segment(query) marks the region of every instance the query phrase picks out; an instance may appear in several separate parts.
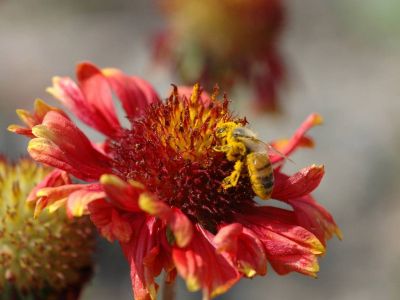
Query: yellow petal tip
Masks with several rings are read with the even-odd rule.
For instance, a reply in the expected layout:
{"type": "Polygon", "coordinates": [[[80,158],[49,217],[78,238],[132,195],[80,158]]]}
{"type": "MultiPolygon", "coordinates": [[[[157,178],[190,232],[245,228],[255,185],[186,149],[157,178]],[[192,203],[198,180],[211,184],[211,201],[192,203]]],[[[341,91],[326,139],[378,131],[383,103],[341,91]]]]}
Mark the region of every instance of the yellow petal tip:
{"type": "Polygon", "coordinates": [[[315,125],[319,125],[323,124],[324,120],[322,116],[320,114],[316,113],[313,116],[313,124],[315,125]]]}
{"type": "Polygon", "coordinates": [[[115,185],[113,186],[123,187],[125,184],[125,182],[117,176],[110,174],[103,174],[100,179],[100,183],[106,185],[115,185]]]}

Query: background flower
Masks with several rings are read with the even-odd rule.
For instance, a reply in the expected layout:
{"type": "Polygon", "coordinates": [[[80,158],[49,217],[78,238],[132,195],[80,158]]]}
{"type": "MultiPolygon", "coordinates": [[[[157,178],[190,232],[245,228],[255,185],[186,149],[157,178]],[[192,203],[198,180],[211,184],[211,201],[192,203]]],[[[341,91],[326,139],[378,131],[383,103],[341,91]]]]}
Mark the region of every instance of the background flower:
{"type": "Polygon", "coordinates": [[[218,83],[224,90],[230,88],[239,82],[245,82],[251,89],[254,95],[256,108],[263,111],[276,110],[279,106],[279,89],[282,85],[285,75],[285,69],[279,47],[280,37],[285,17],[284,0],[260,0],[252,1],[238,0],[206,1],[187,0],[161,1],[159,3],[167,20],[167,28],[155,41],[155,56],[178,72],[180,78],[184,83],[191,84],[199,82],[209,90],[218,83]]]}
{"type": "MultiPolygon", "coordinates": [[[[34,205],[26,201],[30,191],[45,178],[50,169],[39,166],[29,159],[22,159],[14,164],[9,163],[2,157],[0,163],[0,294],[7,299],[19,299],[23,297],[30,297],[36,299],[78,299],[82,288],[90,278],[93,266],[92,255],[94,244],[94,234],[93,229],[87,217],[74,219],[68,219],[63,208],[52,214],[43,211],[37,218],[33,218],[34,210],[34,205]]],[[[59,181],[54,181],[50,184],[56,185],[65,184],[59,177],[59,181]]]]}

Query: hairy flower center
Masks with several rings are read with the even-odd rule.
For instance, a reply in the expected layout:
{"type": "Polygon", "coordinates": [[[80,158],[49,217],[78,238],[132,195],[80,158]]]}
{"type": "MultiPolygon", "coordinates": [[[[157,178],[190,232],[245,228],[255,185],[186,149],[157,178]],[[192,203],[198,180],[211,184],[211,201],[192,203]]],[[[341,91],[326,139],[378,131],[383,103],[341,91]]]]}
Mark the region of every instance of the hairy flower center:
{"type": "Polygon", "coordinates": [[[44,212],[36,219],[33,218],[34,208],[25,201],[32,188],[48,174],[49,169],[39,166],[27,159],[22,159],[16,164],[10,164],[0,157],[0,295],[6,286],[11,285],[19,291],[33,295],[37,293],[42,295],[46,290],[56,292],[77,284],[82,284],[87,280],[90,273],[92,264],[91,257],[94,245],[93,229],[88,218],[77,218],[72,220],[67,217],[65,211],[61,209],[54,213],[44,212]]]}
{"type": "Polygon", "coordinates": [[[162,200],[172,206],[178,207],[194,221],[199,223],[214,232],[218,224],[231,221],[233,213],[253,204],[253,194],[248,180],[244,177],[235,189],[224,190],[220,187],[223,179],[231,173],[233,165],[226,159],[224,154],[213,150],[219,142],[215,135],[215,128],[222,122],[233,120],[227,109],[227,100],[220,102],[213,100],[206,102],[202,101],[196,88],[191,99],[181,98],[175,91],[165,104],[161,103],[151,107],[141,120],[132,120],[132,129],[124,132],[121,137],[112,144],[116,171],[126,179],[132,179],[141,182],[162,200]]]}

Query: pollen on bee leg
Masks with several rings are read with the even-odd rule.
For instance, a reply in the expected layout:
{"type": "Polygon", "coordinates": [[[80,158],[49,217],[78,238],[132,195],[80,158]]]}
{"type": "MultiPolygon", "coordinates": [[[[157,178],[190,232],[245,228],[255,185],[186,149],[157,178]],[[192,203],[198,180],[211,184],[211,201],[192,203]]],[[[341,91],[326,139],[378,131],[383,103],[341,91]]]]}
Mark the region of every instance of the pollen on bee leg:
{"type": "Polygon", "coordinates": [[[230,147],[231,146],[225,145],[221,146],[215,146],[213,149],[214,151],[219,152],[225,152],[229,151],[230,147]]]}
{"type": "Polygon", "coordinates": [[[231,187],[235,187],[240,177],[241,172],[243,164],[243,162],[239,160],[235,162],[234,169],[230,175],[223,180],[222,187],[225,189],[227,189],[231,187]]]}

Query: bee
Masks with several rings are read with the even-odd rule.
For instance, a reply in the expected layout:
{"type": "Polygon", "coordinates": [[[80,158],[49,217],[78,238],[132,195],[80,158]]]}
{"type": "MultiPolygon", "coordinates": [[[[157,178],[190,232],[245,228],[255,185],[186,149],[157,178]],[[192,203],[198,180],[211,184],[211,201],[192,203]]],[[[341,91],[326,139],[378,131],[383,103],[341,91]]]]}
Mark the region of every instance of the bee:
{"type": "Polygon", "coordinates": [[[236,186],[244,165],[246,165],[249,177],[254,193],[262,199],[266,200],[270,198],[272,193],[274,183],[273,168],[269,158],[267,149],[269,145],[257,139],[256,134],[241,125],[234,122],[225,122],[216,127],[216,136],[221,140],[221,145],[214,148],[217,151],[225,153],[228,160],[234,162],[234,168],[231,174],[225,178],[222,183],[222,187],[225,189],[236,186]]]}

